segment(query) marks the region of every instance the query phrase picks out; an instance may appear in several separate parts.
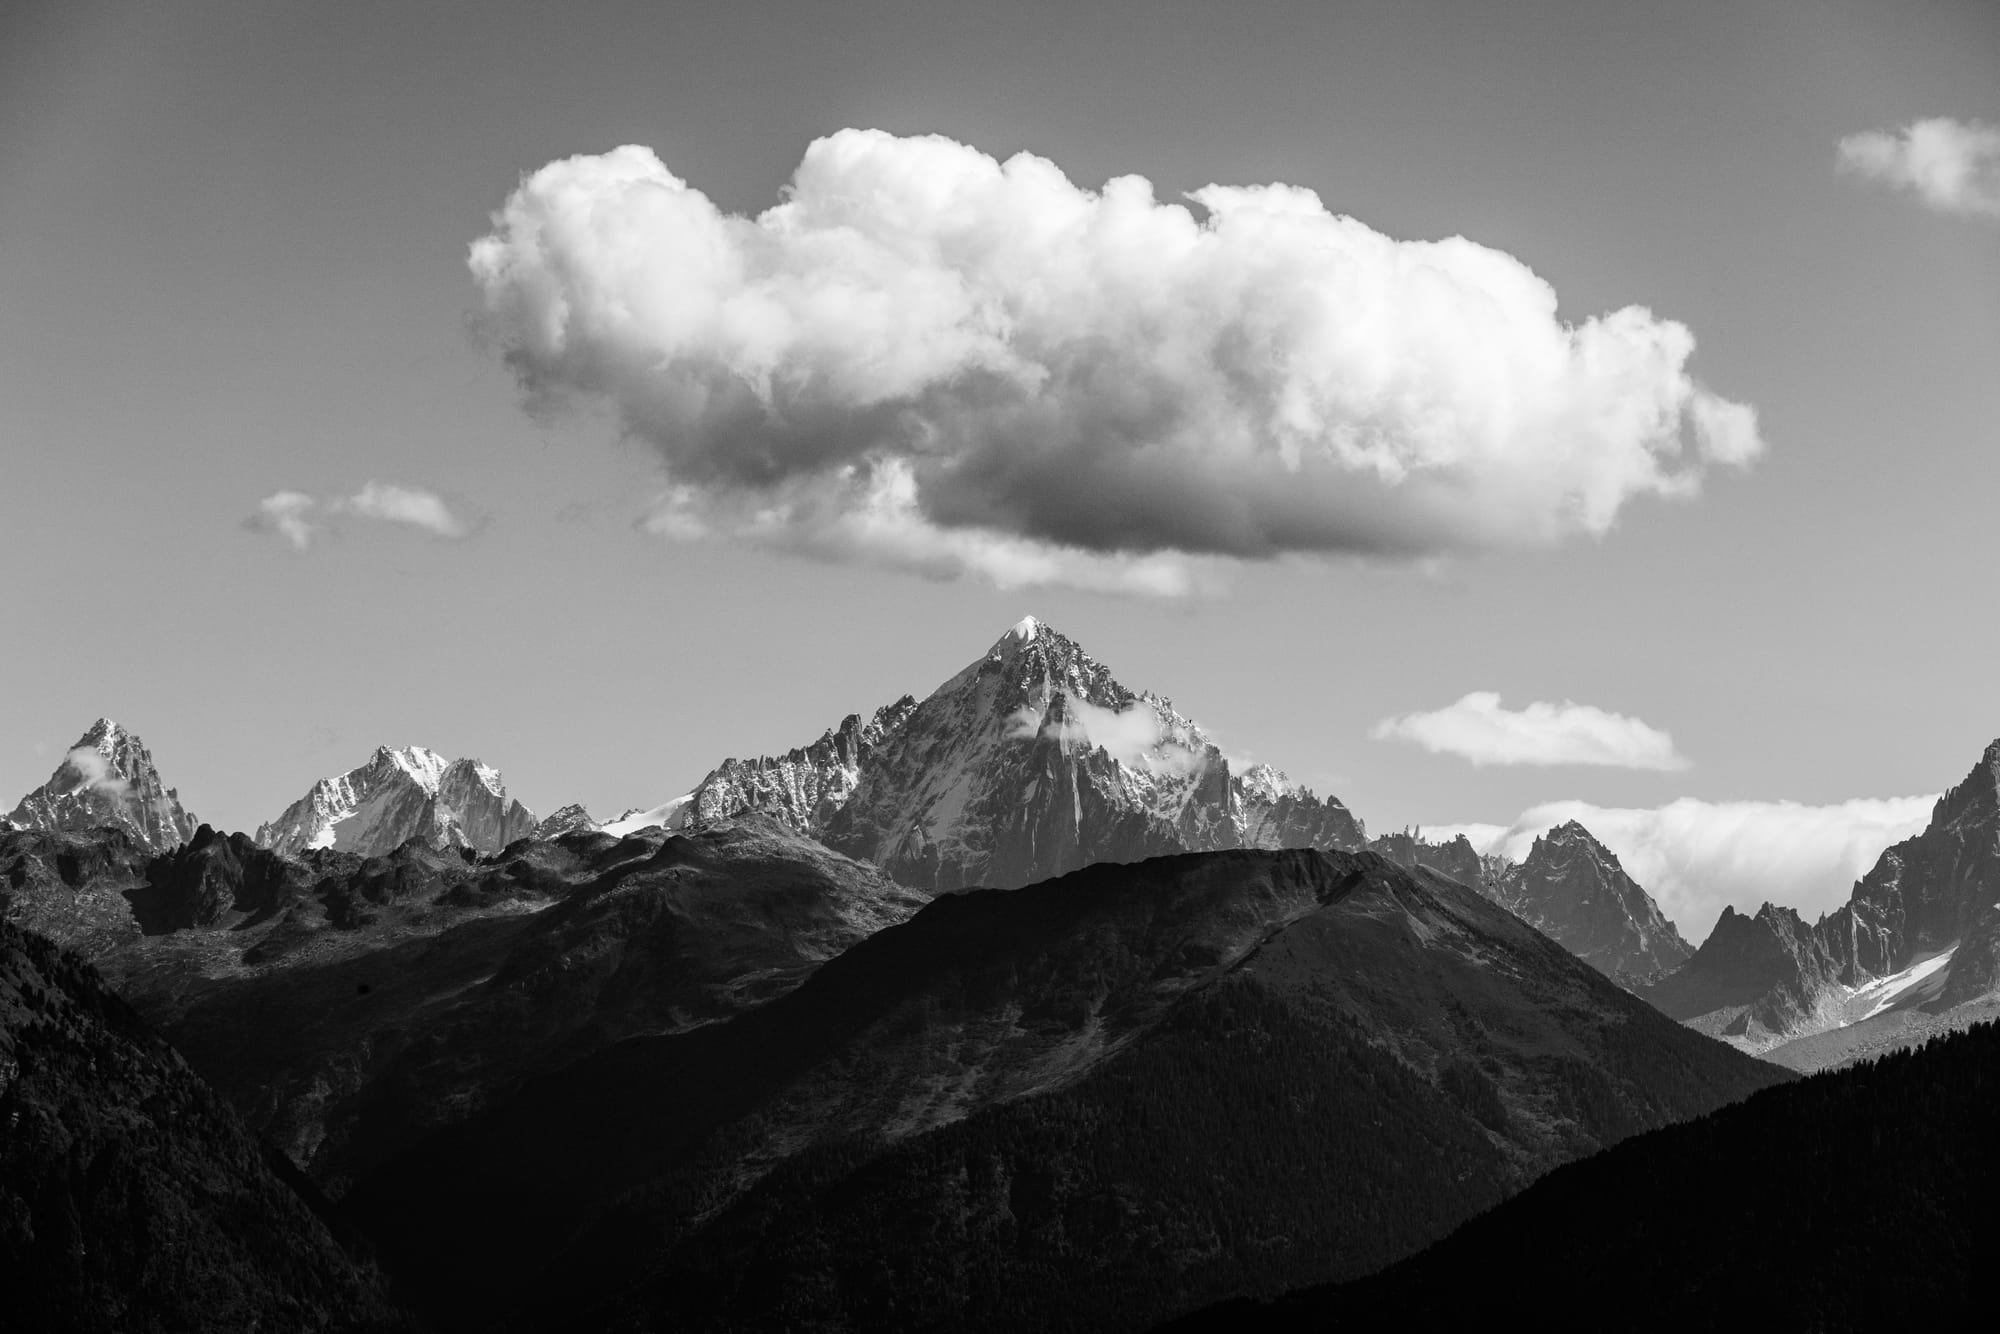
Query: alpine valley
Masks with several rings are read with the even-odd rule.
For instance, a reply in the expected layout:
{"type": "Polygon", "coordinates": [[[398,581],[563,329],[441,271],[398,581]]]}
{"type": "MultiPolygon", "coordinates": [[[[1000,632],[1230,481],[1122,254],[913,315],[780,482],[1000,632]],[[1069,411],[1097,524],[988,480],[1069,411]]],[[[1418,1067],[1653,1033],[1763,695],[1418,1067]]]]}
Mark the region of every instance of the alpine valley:
{"type": "MultiPolygon", "coordinates": [[[[1371,839],[1349,808],[1263,764],[1241,764],[1161,695],[1129,689],[1066,635],[1030,616],[922,699],[907,694],[782,755],[722,761],[690,790],[601,822],[577,804],[538,818],[488,765],[401,743],[317,782],[252,833],[221,831],[190,816],[137,735],[100,718],[0,827],[0,1265],[35,1268],[18,1310],[59,1328],[798,1329],[1142,1329],[1171,1319],[1308,1319],[1323,1308],[1385,1324],[1383,1294],[1439,1293],[1492,1267],[1458,1238],[1502,1232],[1547,1263],[1586,1217],[1594,1247],[1639,1271],[1652,1172],[1697,1182],[1722,1124],[1770,1137],[1850,1095],[1899,1110],[1961,1082],[1970,1037],[1893,1062],[1796,1079],[1965,1027],[2000,1008],[2000,742],[1938,805],[1929,830],[1887,851],[1841,910],[1810,926],[1784,908],[1724,915],[1697,948],[1582,824],[1548,829],[1518,864],[1404,831],[1371,839]]],[[[1956,1129],[1912,1137],[1898,1150],[1915,1173],[1954,1151],[1956,1129]]]]}

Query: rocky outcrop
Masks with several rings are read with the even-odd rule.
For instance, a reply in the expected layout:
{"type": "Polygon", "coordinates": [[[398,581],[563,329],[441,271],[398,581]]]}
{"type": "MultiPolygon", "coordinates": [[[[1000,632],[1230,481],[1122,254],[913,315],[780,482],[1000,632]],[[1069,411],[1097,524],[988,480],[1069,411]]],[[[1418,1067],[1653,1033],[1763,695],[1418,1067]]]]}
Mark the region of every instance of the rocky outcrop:
{"type": "Polygon", "coordinates": [[[21,799],[6,821],[16,828],[79,834],[98,827],[120,828],[148,850],[161,851],[186,841],[195,832],[196,822],[182,807],[176,790],[164,784],[143,741],[107,718],[99,718],[79,739],[47,782],[21,799]]]}
{"type": "Polygon", "coordinates": [[[275,820],[258,828],[256,843],[292,857],[310,849],[330,849],[370,856],[383,854],[414,837],[437,847],[466,847],[489,855],[534,832],[537,822],[533,812],[509,796],[498,772],[474,759],[450,761],[424,747],[379,748],[365,765],[334,778],[323,779],[275,820]]]}
{"type": "Polygon", "coordinates": [[[1429,869],[1490,896],[1488,866],[1468,839],[1463,833],[1442,844],[1429,842],[1408,830],[1379,836],[1367,843],[1368,850],[1406,867],[1429,869]]]}
{"type": "Polygon", "coordinates": [[[540,821],[531,833],[531,837],[540,840],[554,839],[568,833],[593,831],[598,828],[598,824],[582,804],[572,803],[561,807],[540,821]]]}
{"type": "Polygon", "coordinates": [[[1572,820],[1537,838],[1524,861],[1507,869],[1489,888],[1496,900],[1621,985],[1634,989],[1658,980],[1686,962],[1694,952],[1647,892],[1624,871],[1617,858],[1580,824],[1572,820]]]}

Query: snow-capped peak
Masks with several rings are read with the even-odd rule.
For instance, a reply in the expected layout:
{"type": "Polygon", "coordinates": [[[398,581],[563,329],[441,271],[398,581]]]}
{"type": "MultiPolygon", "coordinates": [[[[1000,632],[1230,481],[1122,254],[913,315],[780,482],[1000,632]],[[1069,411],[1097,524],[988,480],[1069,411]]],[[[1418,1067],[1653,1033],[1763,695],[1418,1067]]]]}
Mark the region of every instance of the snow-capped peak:
{"type": "Polygon", "coordinates": [[[386,761],[410,776],[427,792],[434,795],[449,763],[443,756],[425,747],[413,746],[394,748],[383,746],[376,751],[377,759],[386,761]]]}
{"type": "Polygon", "coordinates": [[[1043,624],[1032,614],[1024,617],[1009,630],[1008,637],[1025,641],[1034,639],[1043,624]]]}
{"type": "Polygon", "coordinates": [[[115,747],[122,731],[119,725],[107,717],[99,717],[79,740],[78,747],[89,746],[93,747],[101,752],[108,753],[115,747]]]}
{"type": "Polygon", "coordinates": [[[440,847],[464,845],[489,854],[534,831],[534,813],[507,796],[499,772],[473,759],[451,760],[423,746],[381,747],[374,752],[367,764],[337,776],[319,780],[308,793],[274,821],[258,829],[257,842],[289,856],[320,847],[378,855],[415,836],[440,847]]]}

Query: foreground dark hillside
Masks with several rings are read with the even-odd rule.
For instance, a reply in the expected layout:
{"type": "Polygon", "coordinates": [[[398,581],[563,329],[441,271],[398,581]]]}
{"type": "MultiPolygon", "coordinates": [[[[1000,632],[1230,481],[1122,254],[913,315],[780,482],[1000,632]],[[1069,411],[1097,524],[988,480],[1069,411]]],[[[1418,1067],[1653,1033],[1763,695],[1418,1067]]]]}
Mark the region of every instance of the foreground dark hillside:
{"type": "Polygon", "coordinates": [[[721,1026],[618,1044],[423,1142],[362,1182],[349,1200],[445,1324],[459,1327],[1004,1329],[1134,1328],[1229,1295],[1365,1273],[1422,1246],[1552,1166],[1639,1131],[1706,1112],[1786,1076],[1669,1021],[1469,888],[1368,854],[1215,852],[1092,868],[1036,887],[948,896],[848,950],[788,996],[721,1026]]]}
{"type": "Polygon", "coordinates": [[[2000,1092],[2000,1026],[1986,1024],[1871,1063],[1794,1082],[1692,1123],[1654,1131],[1558,1171],[1418,1256],[1362,1282],[1296,1294],[1268,1306],[1239,1300],[1172,1326],[1175,1330],[1532,1327],[1684,1330],[1716,1327],[1829,1330],[1912,1328],[1942,1317],[1950,1328],[1982,1327],[1992,1313],[1993,1183],[2000,1168],[1992,1111],[2000,1092]]]}
{"type": "Polygon", "coordinates": [[[555,841],[519,841],[492,858],[411,841],[380,857],[320,850],[293,859],[203,826],[186,845],[155,856],[122,831],[0,833],[0,915],[74,946],[251,1121],[330,1192],[340,1193],[352,1174],[429,1128],[469,1113],[495,1093],[622,1037],[695,1028],[781,995],[851,943],[916,911],[926,898],[755,814],[687,836],[571,834],[555,841]]]}
{"type": "Polygon", "coordinates": [[[21,1331],[299,1330],[401,1328],[371,1269],[349,1257],[307,1201],[313,1189],[251,1135],[236,1114],[79,959],[41,938],[0,922],[0,1276],[0,1326],[21,1331]]]}

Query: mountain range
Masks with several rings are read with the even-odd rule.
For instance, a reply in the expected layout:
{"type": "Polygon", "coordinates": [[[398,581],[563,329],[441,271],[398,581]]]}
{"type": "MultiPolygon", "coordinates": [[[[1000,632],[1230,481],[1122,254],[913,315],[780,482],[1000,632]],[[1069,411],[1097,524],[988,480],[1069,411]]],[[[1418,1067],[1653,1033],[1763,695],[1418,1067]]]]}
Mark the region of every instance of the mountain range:
{"type": "Polygon", "coordinates": [[[1132,692],[1072,640],[1031,616],[1011,628],[983,655],[919,702],[907,696],[863,719],[854,714],[811,744],[776,757],[724,761],[687,794],[601,826],[621,835],[653,824],[680,830],[756,809],[849,856],[872,862],[896,881],[936,892],[978,885],[1017,887],[1101,861],[1126,861],[1175,852],[1251,847],[1359,848],[1366,838],[1361,824],[1336,798],[1321,798],[1267,765],[1234,766],[1204,730],[1157,694],[1132,692]]]}
{"type": "Polygon", "coordinates": [[[1647,999],[1669,1014],[1741,1046],[1802,1069],[1814,1069],[1893,1048],[2000,1013],[1995,994],[2000,962],[2000,741],[1995,741],[1965,778],[1939,798],[1926,830],[1885,850],[1842,907],[1809,924],[1789,908],[1766,903],[1754,916],[1725,909],[1713,930],[1684,966],[1645,990],[1647,999]]]}
{"type": "MultiPolygon", "coordinates": [[[[780,756],[726,760],[681,797],[601,823],[576,804],[538,820],[487,765],[414,746],[384,747],[248,835],[195,823],[135,735],[100,719],[0,829],[0,961],[27,981],[1,1013],[0,1114],[83,1106],[95,1168],[0,1155],[1,1247],[29,1257],[73,1215],[126,1258],[169,1253],[93,1193],[108,1178],[133,1200],[196,1191],[189,1245],[233,1275],[188,1289],[258,1321],[295,1274],[308,1323],[400,1327],[406,1302],[437,1328],[1142,1328],[1230,1298],[1353,1281],[1414,1254],[1564,1163],[1741,1101],[1803,1071],[1910,1044],[1993,1011],[2000,886],[2000,743],[1939,803],[1929,830],[1885,853],[1843,909],[1810,926],[1785,908],[1725,914],[1697,950],[1581,824],[1550,828],[1517,864],[1404,832],[1371,839],[1343,804],[1232,757],[1164,697],[1129,690],[1066,636],[1030,616],[921,701],[909,695],[780,756]],[[38,1008],[55,980],[111,1029],[53,1057],[38,1008]],[[164,1106],[199,1106],[182,1149],[167,1125],[138,1159],[117,1138],[164,1106]]],[[[53,1268],[48,1302],[89,1302],[124,1284],[177,1311],[143,1274],[53,1268]]],[[[1631,1199],[1595,1185],[1584,1196],[1633,1231],[1631,1199]]]]}
{"type": "Polygon", "coordinates": [[[1671,1022],[1470,888],[1365,853],[1236,850],[1100,865],[1019,890],[952,893],[851,947],[790,993],[724,1024],[615,1044],[416,1144],[359,1181],[346,1200],[440,1325],[475,1328],[510,1315],[523,1328],[1135,1328],[1232,1292],[1364,1273],[1429,1241],[1560,1161],[1732,1101],[1786,1076],[1671,1022]]]}

